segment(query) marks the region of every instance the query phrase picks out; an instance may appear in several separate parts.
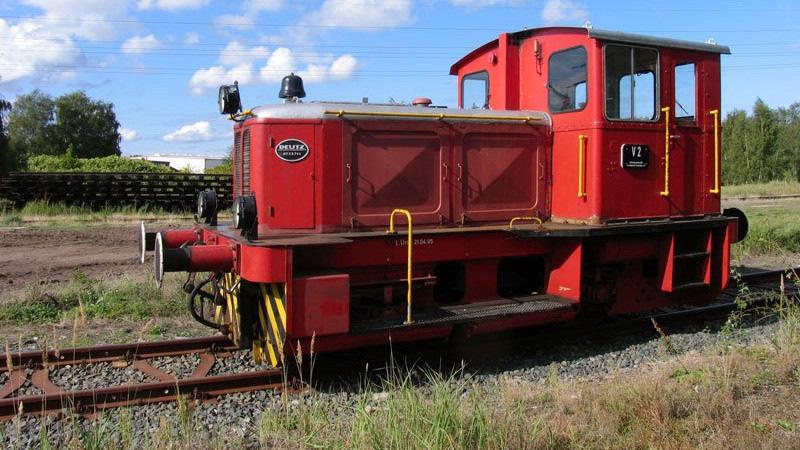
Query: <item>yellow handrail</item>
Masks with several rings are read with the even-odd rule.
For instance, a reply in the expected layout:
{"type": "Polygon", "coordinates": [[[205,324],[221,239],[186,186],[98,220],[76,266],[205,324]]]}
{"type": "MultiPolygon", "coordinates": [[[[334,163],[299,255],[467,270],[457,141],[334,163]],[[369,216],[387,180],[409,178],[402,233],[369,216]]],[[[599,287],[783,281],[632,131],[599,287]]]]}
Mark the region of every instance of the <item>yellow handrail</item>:
{"type": "Polygon", "coordinates": [[[337,110],[326,110],[323,114],[330,115],[335,115],[339,117],[346,115],[386,117],[428,118],[441,120],[446,119],[460,119],[514,121],[527,122],[544,119],[540,116],[513,116],[491,115],[477,115],[461,114],[439,113],[395,112],[373,111],[337,110]]]}
{"type": "Polygon", "coordinates": [[[513,229],[514,223],[517,221],[524,220],[528,220],[535,221],[540,225],[544,224],[543,223],[541,219],[537,217],[533,216],[519,216],[511,219],[509,223],[509,229],[513,229]]]}
{"type": "Polygon", "coordinates": [[[670,122],[669,117],[670,107],[664,107],[660,110],[665,113],[665,165],[664,190],[660,192],[660,196],[670,196],[669,187],[669,172],[670,152],[669,154],[670,146],[670,122]]]}
{"type": "Polygon", "coordinates": [[[413,243],[412,220],[411,213],[405,209],[394,209],[391,213],[388,234],[395,234],[394,221],[394,216],[397,214],[402,214],[406,216],[408,223],[408,230],[407,245],[408,249],[407,266],[407,317],[404,323],[407,325],[413,323],[411,310],[412,306],[412,247],[413,243]]]}
{"type": "Polygon", "coordinates": [[[585,187],[585,161],[584,157],[585,149],[585,143],[588,138],[588,136],[582,134],[578,136],[579,140],[579,153],[578,157],[579,161],[578,164],[579,168],[578,177],[578,191],[577,195],[579,198],[586,197],[587,193],[585,187]]]}
{"type": "Polygon", "coordinates": [[[714,116],[714,165],[715,169],[714,174],[715,177],[714,188],[710,190],[710,193],[715,194],[720,194],[720,181],[719,158],[719,110],[712,110],[708,113],[714,116]]]}

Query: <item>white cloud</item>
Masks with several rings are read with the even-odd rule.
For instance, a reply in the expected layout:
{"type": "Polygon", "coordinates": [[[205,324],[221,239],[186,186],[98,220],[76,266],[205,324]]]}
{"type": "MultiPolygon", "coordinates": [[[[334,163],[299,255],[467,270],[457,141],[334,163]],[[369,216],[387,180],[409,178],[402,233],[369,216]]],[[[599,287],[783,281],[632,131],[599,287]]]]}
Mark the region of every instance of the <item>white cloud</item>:
{"type": "Polygon", "coordinates": [[[0,66],[0,83],[8,82],[38,74],[42,78],[46,78],[63,73],[81,60],[82,53],[69,34],[55,33],[43,23],[32,20],[24,20],[12,26],[0,18],[0,35],[4,36],[3,44],[0,48],[0,58],[3,62],[0,66]]]}
{"type": "Polygon", "coordinates": [[[260,69],[260,79],[266,82],[276,82],[281,81],[283,77],[296,70],[296,65],[295,58],[291,50],[283,47],[276,49],[268,59],[265,66],[260,69]]]}
{"type": "Polygon", "coordinates": [[[288,48],[280,47],[271,52],[264,46],[248,47],[236,41],[232,41],[220,53],[219,60],[220,64],[195,71],[188,83],[192,95],[201,95],[210,89],[215,90],[222,84],[230,84],[237,80],[241,85],[256,84],[267,84],[280,82],[282,78],[292,72],[298,73],[308,83],[331,81],[340,81],[352,78],[358,67],[358,60],[351,55],[322,55],[306,52],[298,55],[288,48]]]}
{"type": "Polygon", "coordinates": [[[358,65],[356,58],[350,55],[343,55],[335,60],[331,65],[329,71],[332,78],[336,80],[342,80],[350,78],[354,73],[358,65]]]}
{"type": "Polygon", "coordinates": [[[367,27],[388,28],[404,25],[411,21],[411,0],[325,0],[318,11],[308,16],[304,23],[321,25],[330,27],[359,28],[367,27]]]}
{"type": "Polygon", "coordinates": [[[210,122],[206,121],[200,121],[193,124],[180,127],[179,129],[163,136],[163,140],[167,142],[192,142],[209,141],[215,139],[211,127],[210,122]]]}
{"type": "Polygon", "coordinates": [[[139,139],[138,132],[132,129],[120,128],[119,133],[123,141],[129,142],[131,141],[135,141],[139,139]]]}
{"type": "Polygon", "coordinates": [[[131,1],[85,0],[22,0],[26,4],[42,10],[44,15],[22,21],[35,21],[47,27],[49,32],[53,34],[72,35],[91,40],[100,40],[113,38],[119,32],[121,27],[127,27],[118,23],[107,22],[107,19],[125,17],[131,1]]]}
{"type": "Polygon", "coordinates": [[[276,11],[284,7],[284,0],[251,0],[244,2],[244,10],[250,12],[272,11],[276,11]]]}
{"type": "Polygon", "coordinates": [[[206,89],[217,89],[220,85],[227,84],[231,84],[236,81],[243,85],[251,84],[255,80],[251,64],[243,64],[226,70],[224,66],[215,66],[208,68],[196,70],[189,82],[190,89],[193,95],[202,95],[206,89]]]}
{"type": "Polygon", "coordinates": [[[146,53],[162,46],[161,42],[152,34],[145,36],[134,36],[125,41],[122,46],[122,52],[130,54],[137,54],[146,53]]]}
{"type": "Polygon", "coordinates": [[[190,32],[188,33],[187,33],[184,39],[184,43],[188,45],[194,45],[199,43],[200,41],[200,36],[198,33],[194,32],[190,32]]]}
{"type": "Polygon", "coordinates": [[[458,7],[463,7],[476,9],[479,8],[495,6],[502,5],[510,5],[515,6],[523,4],[525,0],[450,0],[451,4],[458,7]]]}
{"type": "Polygon", "coordinates": [[[77,38],[93,41],[114,39],[121,31],[132,26],[121,23],[110,22],[109,19],[126,18],[132,0],[119,1],[97,0],[21,0],[25,5],[41,10],[42,14],[27,18],[11,21],[0,19],[0,34],[3,38],[0,47],[0,84],[28,77],[35,77],[39,80],[62,81],[74,79],[77,67],[85,63],[85,56],[76,42],[77,38]]]}
{"type": "Polygon", "coordinates": [[[265,59],[269,56],[269,52],[267,48],[262,46],[254,47],[249,49],[245,46],[236,41],[232,41],[222,50],[219,57],[219,61],[221,64],[230,66],[251,63],[258,59],[265,59]]]}
{"type": "Polygon", "coordinates": [[[214,21],[216,25],[223,27],[228,27],[242,29],[249,29],[254,27],[260,13],[266,11],[276,11],[283,8],[285,0],[247,0],[240,5],[241,14],[227,14],[216,17],[214,21]]]}
{"type": "Polygon", "coordinates": [[[139,0],[137,3],[137,7],[142,10],[157,9],[173,12],[184,9],[197,9],[206,6],[211,0],[139,0]]]}
{"type": "Polygon", "coordinates": [[[542,20],[547,24],[566,23],[564,22],[577,23],[584,23],[588,18],[588,13],[584,6],[578,3],[567,0],[548,0],[545,4],[542,10],[541,15],[542,20]]]}
{"type": "Polygon", "coordinates": [[[222,27],[227,27],[241,29],[250,29],[254,27],[256,22],[256,17],[243,14],[226,14],[216,17],[214,20],[215,25],[222,27]]]}

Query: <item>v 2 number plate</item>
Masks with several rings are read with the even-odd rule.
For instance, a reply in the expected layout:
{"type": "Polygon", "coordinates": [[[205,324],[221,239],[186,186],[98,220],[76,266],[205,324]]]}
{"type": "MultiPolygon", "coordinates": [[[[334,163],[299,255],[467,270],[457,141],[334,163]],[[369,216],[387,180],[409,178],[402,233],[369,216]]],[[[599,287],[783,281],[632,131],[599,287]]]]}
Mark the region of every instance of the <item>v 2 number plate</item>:
{"type": "Polygon", "coordinates": [[[640,169],[647,168],[649,165],[650,150],[648,145],[640,144],[623,144],[621,148],[621,167],[627,169],[640,169]]]}

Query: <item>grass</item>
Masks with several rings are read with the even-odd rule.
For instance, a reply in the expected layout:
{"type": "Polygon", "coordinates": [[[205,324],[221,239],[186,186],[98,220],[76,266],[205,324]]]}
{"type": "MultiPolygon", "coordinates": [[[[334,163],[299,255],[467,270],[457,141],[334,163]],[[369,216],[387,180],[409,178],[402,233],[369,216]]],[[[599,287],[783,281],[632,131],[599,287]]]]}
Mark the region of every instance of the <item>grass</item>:
{"type": "Polygon", "coordinates": [[[168,317],[184,314],[184,295],[180,288],[178,279],[168,279],[172,282],[159,290],[152,281],[138,281],[126,278],[113,283],[103,280],[90,279],[80,271],[76,271],[66,286],[55,289],[50,286],[34,286],[28,289],[24,297],[0,304],[0,323],[56,323],[68,318],[79,316],[83,319],[124,319],[141,320],[156,317],[168,317]]]}
{"type": "Polygon", "coordinates": [[[769,196],[792,195],[800,195],[800,182],[790,181],[770,181],[772,182],[724,186],[722,190],[723,197],[748,197],[769,196]]]}
{"type": "Polygon", "coordinates": [[[109,206],[94,209],[84,205],[69,205],[62,203],[53,203],[46,201],[30,201],[23,208],[16,210],[4,209],[0,215],[0,226],[20,226],[24,224],[41,225],[59,225],[70,224],[83,226],[90,225],[98,225],[135,220],[176,219],[186,219],[191,213],[173,213],[157,207],[146,205],[140,207],[128,206],[109,206]]]}
{"type": "Polygon", "coordinates": [[[800,203],[793,201],[785,201],[776,205],[743,204],[742,208],[748,218],[750,227],[747,237],[741,242],[733,246],[733,254],[735,258],[769,255],[779,255],[789,253],[800,253],[800,203]]]}

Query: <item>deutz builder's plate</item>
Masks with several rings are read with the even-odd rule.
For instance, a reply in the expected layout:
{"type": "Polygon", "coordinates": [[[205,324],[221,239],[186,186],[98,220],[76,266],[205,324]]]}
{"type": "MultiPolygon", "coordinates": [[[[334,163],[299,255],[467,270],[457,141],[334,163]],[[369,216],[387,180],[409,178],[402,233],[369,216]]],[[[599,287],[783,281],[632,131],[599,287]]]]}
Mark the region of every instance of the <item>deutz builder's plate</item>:
{"type": "Polygon", "coordinates": [[[649,165],[649,160],[650,150],[648,145],[640,144],[623,144],[621,148],[621,167],[628,169],[634,169],[647,168],[649,165]]]}

